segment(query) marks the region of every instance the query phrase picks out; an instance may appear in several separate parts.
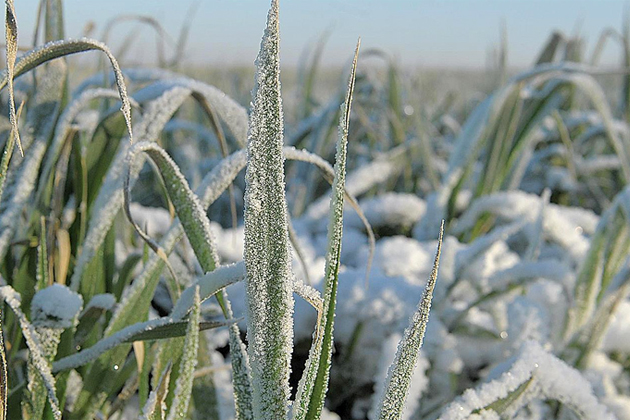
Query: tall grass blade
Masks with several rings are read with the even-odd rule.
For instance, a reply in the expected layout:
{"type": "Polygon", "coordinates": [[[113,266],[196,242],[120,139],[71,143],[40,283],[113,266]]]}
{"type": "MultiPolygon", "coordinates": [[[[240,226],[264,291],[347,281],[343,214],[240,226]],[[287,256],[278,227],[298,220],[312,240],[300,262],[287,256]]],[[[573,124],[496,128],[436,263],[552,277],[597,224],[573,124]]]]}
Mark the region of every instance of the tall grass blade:
{"type": "Polygon", "coordinates": [[[429,315],[433,293],[437,279],[444,229],[444,220],[441,225],[434,265],[429,279],[426,285],[417,310],[412,317],[409,327],[405,330],[404,335],[400,343],[394,361],[390,365],[374,419],[402,419],[403,412],[413,373],[417,363],[418,354],[421,348],[429,319],[429,315]]]}
{"type": "Polygon", "coordinates": [[[246,174],[245,209],[245,259],[247,275],[247,332],[252,373],[254,419],[284,419],[288,410],[290,365],[293,343],[292,319],[293,301],[293,279],[287,221],[287,210],[285,196],[283,142],[283,117],[280,87],[279,48],[279,9],[278,0],[272,0],[259,54],[256,60],[257,68],[248,140],[248,160],[246,174]]]}
{"type": "Polygon", "coordinates": [[[330,206],[330,215],[328,231],[328,238],[322,312],[317,324],[312,346],[303,376],[301,380],[294,408],[294,419],[320,419],[328,386],[333,346],[333,332],[341,249],[343,226],[343,208],[345,192],[345,186],[347,147],[352,98],[354,90],[357,63],[360,44],[360,39],[356,47],[345,102],[342,107],[339,125],[339,132],[335,162],[332,198],[330,206]]]}

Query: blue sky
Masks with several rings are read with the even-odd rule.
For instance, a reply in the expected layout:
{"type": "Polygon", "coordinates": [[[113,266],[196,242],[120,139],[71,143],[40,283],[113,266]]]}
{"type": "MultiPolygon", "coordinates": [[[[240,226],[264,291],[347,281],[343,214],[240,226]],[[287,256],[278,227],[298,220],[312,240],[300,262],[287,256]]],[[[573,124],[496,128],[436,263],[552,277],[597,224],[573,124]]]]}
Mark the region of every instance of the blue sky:
{"type": "MultiPolygon", "coordinates": [[[[358,35],[362,37],[362,48],[379,48],[395,56],[403,66],[484,68],[490,48],[498,45],[501,21],[506,21],[509,50],[508,61],[511,66],[522,67],[531,64],[553,28],[572,35],[577,30],[586,38],[586,52],[589,57],[600,33],[606,26],[621,30],[623,12],[630,7],[626,2],[613,0],[425,0],[283,0],[281,4],[281,57],[285,66],[295,65],[306,47],[313,45],[325,30],[331,30],[323,57],[324,65],[340,65],[351,56],[358,35]]],[[[264,27],[268,0],[196,0],[197,9],[190,22],[190,38],[186,55],[189,62],[214,65],[225,64],[251,64],[255,57],[264,27]]],[[[103,28],[108,20],[119,14],[141,14],[155,17],[175,39],[194,0],[64,0],[67,37],[80,37],[87,21],[92,21],[97,25],[92,37],[101,38],[103,28]]],[[[28,45],[31,41],[37,6],[37,0],[15,0],[21,44],[28,45]]],[[[144,27],[137,35],[132,57],[149,62],[155,58],[154,34],[144,27]]],[[[618,45],[610,42],[605,51],[605,61],[610,64],[617,64],[621,53],[618,45]]],[[[119,41],[137,25],[130,23],[117,25],[118,33],[111,42],[114,52],[119,41]]]]}

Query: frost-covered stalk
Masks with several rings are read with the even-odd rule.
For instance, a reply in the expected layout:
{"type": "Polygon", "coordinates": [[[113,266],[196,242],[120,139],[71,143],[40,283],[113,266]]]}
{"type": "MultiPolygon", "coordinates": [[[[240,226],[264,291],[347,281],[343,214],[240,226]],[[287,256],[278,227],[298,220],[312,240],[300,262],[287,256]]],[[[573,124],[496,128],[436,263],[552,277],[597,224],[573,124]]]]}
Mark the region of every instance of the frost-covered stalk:
{"type": "Polygon", "coordinates": [[[247,277],[247,308],[249,351],[252,373],[254,419],[286,419],[290,392],[288,383],[293,340],[292,321],[293,308],[291,259],[289,245],[285,195],[283,143],[283,119],[279,73],[279,37],[278,0],[273,0],[268,15],[267,26],[262,39],[260,51],[256,61],[257,68],[248,140],[248,160],[246,174],[245,213],[245,245],[244,252],[247,277]]]}
{"type": "Polygon", "coordinates": [[[428,322],[433,292],[437,279],[439,262],[443,237],[444,221],[442,221],[433,269],[425,288],[417,310],[412,317],[409,327],[405,330],[403,338],[400,343],[394,360],[389,369],[376,414],[373,418],[380,420],[392,420],[402,418],[405,402],[409,388],[411,384],[411,380],[417,361],[418,354],[422,346],[424,336],[428,322]]]}
{"type": "MultiPolygon", "coordinates": [[[[32,324],[40,339],[42,353],[49,364],[57,354],[57,348],[61,339],[61,335],[65,329],[69,328],[76,324],[77,316],[83,305],[83,301],[80,295],[71,291],[65,285],[55,284],[37,292],[31,303],[31,312],[32,324]]],[[[36,361],[32,357],[28,365],[28,400],[23,404],[24,416],[31,419],[43,418],[47,398],[46,391],[46,385],[43,380],[36,361]]]]}
{"type": "Polygon", "coordinates": [[[294,406],[294,419],[319,419],[324,405],[325,396],[328,388],[333,346],[333,338],[334,316],[336,304],[339,267],[343,228],[343,212],[345,189],[347,146],[351,105],[354,88],[360,40],[356,48],[345,101],[342,105],[339,126],[339,134],[337,143],[328,232],[328,240],[322,309],[313,342],[302,378],[299,385],[298,392],[294,406]]]}

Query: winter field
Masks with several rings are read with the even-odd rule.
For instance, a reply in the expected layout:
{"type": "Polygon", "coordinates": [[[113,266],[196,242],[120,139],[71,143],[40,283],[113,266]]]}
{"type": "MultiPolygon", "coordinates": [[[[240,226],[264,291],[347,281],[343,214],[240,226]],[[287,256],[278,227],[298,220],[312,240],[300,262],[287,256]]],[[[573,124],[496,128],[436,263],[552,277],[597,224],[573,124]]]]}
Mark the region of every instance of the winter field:
{"type": "MultiPolygon", "coordinates": [[[[18,49],[13,0],[6,0],[6,69],[1,78],[0,130],[0,294],[1,300],[0,419],[217,419],[221,420],[320,419],[435,419],[630,420],[630,166],[630,25],[602,33],[593,51],[586,51],[582,39],[553,33],[530,68],[515,73],[506,68],[507,43],[501,44],[493,67],[485,74],[454,72],[418,73],[402,70],[388,52],[357,48],[339,73],[319,66],[323,40],[280,88],[279,2],[273,0],[267,18],[260,16],[261,43],[255,71],[201,70],[180,66],[187,35],[183,30],[173,54],[162,56],[157,67],[130,67],[99,40],[64,38],[62,0],[42,0],[36,49],[18,49]],[[625,67],[610,69],[599,64],[600,54],[607,43],[624,57],[625,67]],[[99,59],[78,66],[76,53],[97,50],[99,59]]],[[[164,30],[155,20],[136,18],[159,32],[164,30]]]]}

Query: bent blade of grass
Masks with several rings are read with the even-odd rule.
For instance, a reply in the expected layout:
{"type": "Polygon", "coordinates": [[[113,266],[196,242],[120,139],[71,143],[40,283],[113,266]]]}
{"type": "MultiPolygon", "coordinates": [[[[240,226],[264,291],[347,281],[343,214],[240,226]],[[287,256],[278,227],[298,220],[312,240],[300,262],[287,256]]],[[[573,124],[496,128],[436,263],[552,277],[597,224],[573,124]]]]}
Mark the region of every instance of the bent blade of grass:
{"type": "MultiPolygon", "coordinates": [[[[110,62],[115,75],[115,79],[122,103],[121,110],[124,116],[128,132],[130,137],[130,141],[133,141],[131,122],[131,105],[128,97],[123,75],[117,61],[107,46],[99,41],[84,38],[79,40],[66,40],[49,42],[38,48],[28,52],[17,61],[14,68],[13,77],[17,77],[35,68],[44,63],[58,58],[77,53],[93,50],[100,50],[106,55],[110,62]]],[[[7,73],[0,82],[0,89],[9,84],[11,79],[7,73]]]]}
{"type": "Polygon", "coordinates": [[[322,311],[314,336],[313,342],[302,378],[300,382],[294,410],[294,419],[320,419],[328,386],[333,344],[334,316],[335,312],[343,226],[343,207],[344,201],[348,134],[352,100],[356,75],[356,69],[360,44],[360,39],[356,47],[345,102],[342,107],[339,125],[339,133],[337,145],[328,231],[328,244],[327,249],[322,311]]]}
{"type": "MultiPolygon", "coordinates": [[[[165,180],[165,185],[183,228],[202,268],[206,272],[213,272],[219,263],[219,259],[209,221],[199,198],[193,193],[178,167],[166,153],[166,152],[154,143],[148,142],[140,142],[129,151],[132,160],[133,154],[142,151],[148,154],[156,164],[165,180]]],[[[247,356],[242,352],[243,348],[238,329],[235,325],[229,329],[231,347],[234,351],[232,359],[234,375],[240,385],[234,389],[238,394],[235,398],[236,404],[243,404],[238,412],[244,413],[243,419],[251,418],[246,414],[251,411],[249,404],[251,397],[250,373],[248,367],[247,356]]],[[[233,314],[224,292],[216,295],[226,318],[232,318],[233,314]]],[[[128,199],[125,204],[126,212],[130,216],[128,199]]],[[[163,258],[167,253],[161,249],[163,258]]],[[[127,187],[124,193],[128,193],[127,187]]]]}
{"type": "MultiPolygon", "coordinates": [[[[136,155],[142,152],[146,153],[158,167],[171,201],[175,208],[179,219],[204,272],[212,272],[218,264],[218,256],[214,239],[210,229],[210,223],[198,198],[190,188],[180,169],[162,148],[153,142],[140,142],[133,146],[129,152],[130,169],[133,165],[136,155]]],[[[128,196],[130,191],[129,183],[130,173],[129,171],[125,180],[125,212],[136,229],[152,247],[159,246],[149,238],[133,220],[131,215],[128,196]]],[[[166,253],[163,253],[163,258],[166,259],[166,253]]]]}
{"type": "Polygon", "coordinates": [[[463,420],[475,413],[488,409],[499,412],[503,418],[513,418],[521,407],[536,399],[558,401],[572,410],[578,418],[612,420],[616,418],[605,405],[600,402],[594,394],[591,383],[578,371],[542,348],[538,342],[528,341],[522,347],[519,354],[508,370],[496,379],[482,385],[477,389],[470,389],[446,407],[440,415],[439,420],[463,420]]]}
{"type": "Polygon", "coordinates": [[[5,21],[6,43],[6,60],[7,69],[6,71],[9,94],[9,104],[10,120],[12,127],[11,134],[16,140],[21,156],[25,156],[20,139],[17,120],[13,86],[14,70],[18,47],[18,38],[17,21],[16,21],[14,4],[13,0],[6,0],[6,17],[5,21]]]}
{"type": "Polygon", "coordinates": [[[0,297],[7,303],[18,319],[24,337],[30,351],[30,357],[36,369],[39,373],[46,388],[48,394],[48,398],[55,420],[61,420],[61,412],[59,408],[59,402],[56,396],[55,385],[55,380],[52,374],[50,366],[46,358],[41,341],[40,336],[21,310],[20,305],[21,296],[10,286],[4,286],[0,288],[0,297]]]}
{"type": "Polygon", "coordinates": [[[199,343],[199,330],[198,326],[200,318],[200,313],[201,305],[199,293],[199,286],[195,286],[192,311],[189,317],[185,343],[174,394],[175,395],[166,420],[186,419],[189,404],[192,390],[194,375],[194,370],[197,364],[197,355],[199,343]]]}
{"type": "Polygon", "coordinates": [[[249,344],[248,350],[252,371],[253,410],[255,419],[285,419],[288,411],[290,363],[293,346],[292,316],[293,298],[291,255],[288,233],[284,175],[283,134],[283,117],[280,84],[279,51],[279,6],[277,0],[272,0],[260,49],[256,62],[257,68],[248,140],[245,200],[245,245],[244,250],[247,275],[246,287],[247,297],[247,333],[249,344]]]}
{"type": "MultiPolygon", "coordinates": [[[[127,172],[131,170],[130,183],[136,179],[141,169],[142,158],[138,159],[131,168],[126,171],[129,145],[124,144],[119,151],[107,174],[104,182],[93,205],[96,212],[92,215],[82,250],[79,256],[70,282],[72,290],[78,290],[86,268],[104,241],[106,236],[112,225],[115,217],[123,205],[124,199],[124,183],[127,172]]],[[[190,94],[190,90],[182,87],[174,87],[160,93],[158,98],[150,102],[136,128],[140,141],[154,140],[167,122],[190,94]]]]}
{"type": "MultiPolygon", "coordinates": [[[[185,290],[170,316],[126,326],[114,332],[110,333],[93,346],[54,362],[53,368],[55,372],[81,366],[100,356],[108,350],[121,344],[135,341],[162,338],[167,338],[176,336],[181,327],[181,320],[194,306],[193,296],[195,288],[199,287],[202,302],[227,286],[243,279],[245,275],[243,263],[220,267],[216,270],[203,276],[192,286],[185,290]]],[[[232,320],[227,323],[213,323],[202,325],[202,329],[206,326],[212,328],[232,324],[232,320]]]]}
{"type": "Polygon", "coordinates": [[[403,412],[413,373],[417,363],[418,354],[421,348],[429,319],[429,315],[433,293],[437,279],[444,229],[444,221],[442,221],[433,268],[424,290],[417,310],[412,317],[397,350],[395,358],[390,366],[376,410],[375,419],[386,419],[390,420],[402,418],[403,412]]]}

